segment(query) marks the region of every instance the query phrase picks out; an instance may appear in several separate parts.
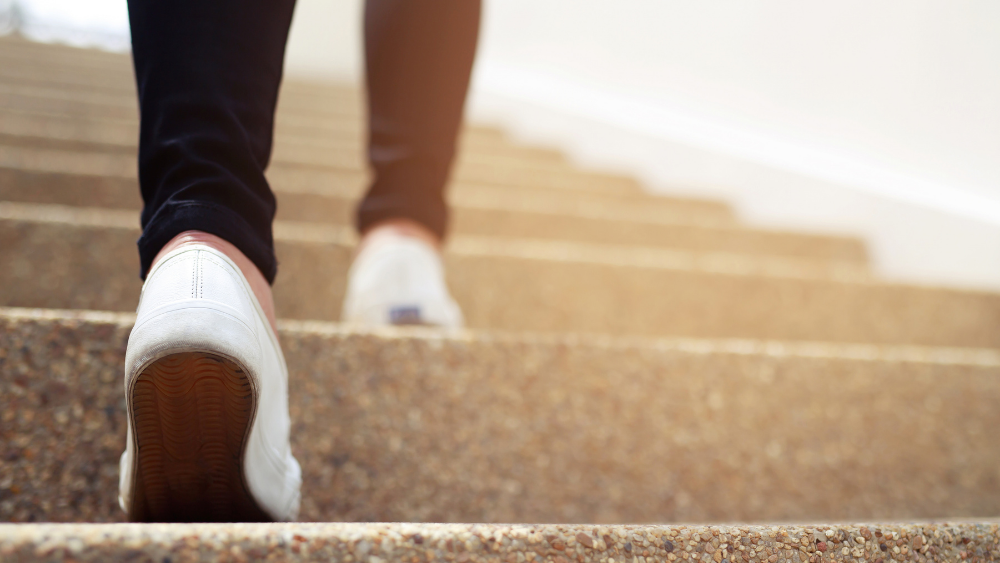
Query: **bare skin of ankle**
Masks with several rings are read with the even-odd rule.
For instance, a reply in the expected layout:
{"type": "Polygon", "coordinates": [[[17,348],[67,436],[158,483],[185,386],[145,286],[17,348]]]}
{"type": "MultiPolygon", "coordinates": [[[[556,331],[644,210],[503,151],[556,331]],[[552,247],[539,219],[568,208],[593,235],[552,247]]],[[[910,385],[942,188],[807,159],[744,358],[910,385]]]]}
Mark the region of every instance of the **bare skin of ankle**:
{"type": "Polygon", "coordinates": [[[440,253],[443,242],[435,233],[422,224],[410,219],[400,218],[395,218],[381,221],[371,226],[364,232],[356,250],[358,252],[372,241],[377,239],[387,234],[417,238],[430,245],[440,253]]]}
{"type": "Polygon", "coordinates": [[[172,251],[186,246],[197,245],[206,245],[221,252],[233,261],[239,268],[248,281],[253,292],[261,306],[272,328],[277,336],[277,330],[272,291],[266,279],[253,262],[248,258],[234,245],[218,236],[199,231],[186,231],[176,236],[163,247],[154,259],[152,265],[156,265],[163,256],[172,251]]]}

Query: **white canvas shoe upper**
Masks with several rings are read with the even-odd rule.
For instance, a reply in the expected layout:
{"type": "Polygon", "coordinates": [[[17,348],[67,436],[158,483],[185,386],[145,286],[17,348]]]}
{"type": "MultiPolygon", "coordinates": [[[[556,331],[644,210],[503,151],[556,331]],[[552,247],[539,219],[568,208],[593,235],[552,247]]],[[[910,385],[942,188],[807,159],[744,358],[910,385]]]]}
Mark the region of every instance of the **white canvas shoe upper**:
{"type": "MultiPolygon", "coordinates": [[[[288,410],[288,372],[279,343],[249,284],[237,266],[222,253],[206,245],[193,245],[180,248],[163,257],[149,273],[141,294],[135,325],[129,337],[125,368],[126,397],[132,382],[153,362],[172,354],[194,351],[214,353],[232,360],[241,367],[251,380],[257,406],[246,443],[242,465],[247,486],[256,503],[275,520],[288,521],[297,518],[300,499],[301,470],[291,451],[289,439],[290,421],[288,410]]],[[[120,461],[120,503],[123,509],[129,506],[136,469],[135,441],[130,422],[126,449],[120,461]]],[[[133,420],[129,404],[129,421],[133,420]]]]}
{"type": "Polygon", "coordinates": [[[434,248],[420,239],[393,233],[382,233],[376,238],[368,242],[355,258],[348,275],[348,284],[342,311],[342,320],[349,323],[373,326],[400,324],[421,324],[455,328],[463,326],[464,320],[460,309],[448,292],[440,256],[434,248]]]}

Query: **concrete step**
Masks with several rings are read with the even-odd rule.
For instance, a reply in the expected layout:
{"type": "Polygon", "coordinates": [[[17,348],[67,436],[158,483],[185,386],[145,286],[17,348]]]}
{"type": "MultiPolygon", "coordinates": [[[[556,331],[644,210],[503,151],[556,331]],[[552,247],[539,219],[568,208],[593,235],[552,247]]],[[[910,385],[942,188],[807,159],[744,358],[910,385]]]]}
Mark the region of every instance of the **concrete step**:
{"type": "MultiPolygon", "coordinates": [[[[451,196],[451,233],[501,237],[530,238],[671,248],[703,252],[720,252],[852,262],[862,268],[866,263],[865,247],[859,240],[843,237],[828,237],[749,229],[725,220],[716,221],[701,205],[678,201],[656,217],[637,217],[630,212],[641,205],[618,202],[597,203],[589,214],[576,199],[561,198],[546,202],[536,196],[513,199],[507,188],[467,187],[454,190],[451,196]],[[691,212],[703,214],[708,220],[692,220],[691,212]]],[[[138,210],[141,206],[137,185],[133,180],[34,173],[0,168],[0,201],[138,210]]],[[[343,226],[352,225],[355,206],[359,193],[309,193],[278,191],[278,220],[315,222],[343,226]]],[[[649,209],[644,209],[644,215],[652,215],[649,209]]]]}
{"type": "Polygon", "coordinates": [[[163,561],[325,561],[407,563],[433,561],[533,563],[606,562],[701,561],[801,563],[909,560],[980,563],[997,560],[997,522],[986,520],[981,522],[708,526],[660,525],[631,526],[569,525],[362,523],[174,525],[60,525],[56,524],[0,525],[0,554],[12,563],[26,561],[78,561],[82,563],[118,560],[163,561]]]}
{"type": "MultiPolygon", "coordinates": [[[[659,248],[461,235],[452,238],[444,255],[450,285],[471,327],[512,330],[733,337],[991,347],[1000,345],[996,322],[1000,314],[1000,294],[885,283],[873,280],[856,264],[719,253],[700,253],[659,248]]],[[[139,235],[135,212],[3,203],[0,211],[0,305],[127,311],[135,306],[139,288],[134,242],[139,235]]],[[[277,222],[274,235],[282,271],[274,288],[279,314],[286,318],[337,320],[354,238],[350,229],[299,222],[277,222]]]]}
{"type": "MultiPolygon", "coordinates": [[[[723,340],[520,335],[479,332],[448,333],[432,329],[352,331],[333,323],[282,322],[280,335],[289,364],[293,449],[304,469],[302,519],[331,521],[611,522],[853,520],[990,517],[1000,512],[1000,444],[992,432],[1000,423],[1000,350],[723,340]]],[[[0,480],[0,521],[121,521],[116,499],[118,458],[124,443],[123,358],[132,315],[7,309],[0,311],[0,402],[5,468],[0,480]]]]}
{"type": "Polygon", "coordinates": [[[701,561],[798,563],[908,560],[981,563],[997,560],[997,522],[988,520],[978,522],[711,526],[659,525],[630,526],[570,525],[364,523],[173,525],[60,525],[56,524],[0,525],[0,554],[12,563],[26,561],[78,561],[82,563],[121,560],[156,561],[325,561],[407,563],[431,561],[534,563],[605,562],[701,561]]]}

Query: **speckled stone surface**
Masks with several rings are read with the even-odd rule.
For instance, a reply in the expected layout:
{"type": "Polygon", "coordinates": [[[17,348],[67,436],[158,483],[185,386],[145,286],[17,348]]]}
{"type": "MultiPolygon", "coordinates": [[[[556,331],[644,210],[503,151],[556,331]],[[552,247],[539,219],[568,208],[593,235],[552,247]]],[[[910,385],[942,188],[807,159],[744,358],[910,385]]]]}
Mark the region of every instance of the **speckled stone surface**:
{"type": "MultiPolygon", "coordinates": [[[[552,522],[805,521],[986,517],[1000,513],[1000,445],[993,432],[1000,424],[1000,351],[688,339],[639,339],[442,332],[424,329],[352,332],[333,324],[284,322],[281,334],[289,364],[294,449],[304,471],[302,519],[332,521],[552,522]]],[[[0,315],[0,521],[117,521],[124,517],[116,505],[117,463],[124,441],[122,366],[130,316],[9,310],[0,315]]]]}
{"type": "Polygon", "coordinates": [[[289,561],[334,561],[346,563],[427,563],[435,561],[463,563],[623,563],[680,562],[722,563],[919,562],[984,563],[1000,559],[998,525],[994,522],[963,522],[955,523],[883,523],[814,525],[640,526],[433,524],[334,524],[98,525],[0,525],[0,556],[5,561],[77,561],[81,563],[121,560],[163,563],[178,561],[206,562],[289,561]]]}
{"type": "MultiPolygon", "coordinates": [[[[731,254],[677,252],[647,247],[563,243],[555,241],[454,236],[446,252],[446,271],[452,292],[463,309],[469,327],[510,330],[762,338],[991,347],[1000,346],[1000,294],[881,283],[873,281],[851,264],[787,260],[731,254]]],[[[15,306],[132,311],[140,289],[134,242],[138,236],[133,214],[71,209],[51,213],[5,207],[13,210],[9,219],[0,220],[0,306],[15,306]]],[[[352,247],[350,231],[307,224],[278,223],[275,230],[280,271],[274,288],[278,314],[284,318],[338,320],[352,247]]]]}

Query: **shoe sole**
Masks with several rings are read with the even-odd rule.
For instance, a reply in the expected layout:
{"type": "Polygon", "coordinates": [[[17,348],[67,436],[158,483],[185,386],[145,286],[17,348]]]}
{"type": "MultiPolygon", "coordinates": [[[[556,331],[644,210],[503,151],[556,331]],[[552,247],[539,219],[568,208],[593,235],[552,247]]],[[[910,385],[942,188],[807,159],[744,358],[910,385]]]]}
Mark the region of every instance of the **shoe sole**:
{"type": "Polygon", "coordinates": [[[137,458],[132,504],[128,512],[131,522],[264,522],[272,520],[259,506],[249,492],[242,467],[243,456],[255,407],[251,383],[244,371],[234,362],[211,353],[189,352],[175,354],[159,359],[145,369],[134,382],[130,397],[137,458]]]}

